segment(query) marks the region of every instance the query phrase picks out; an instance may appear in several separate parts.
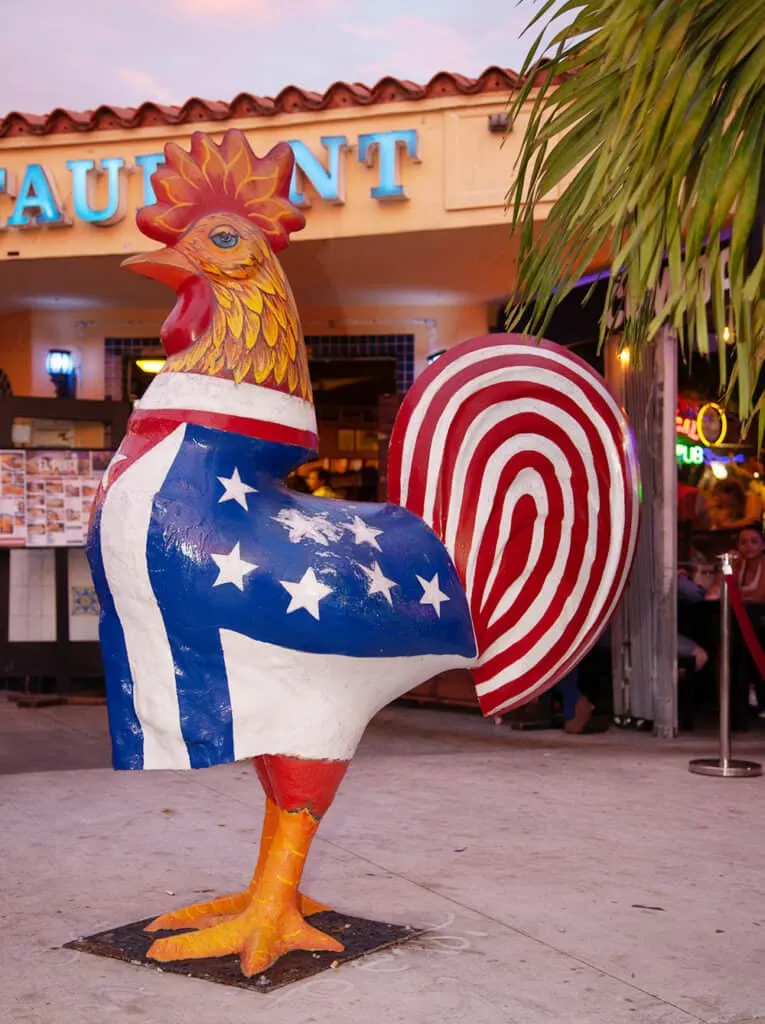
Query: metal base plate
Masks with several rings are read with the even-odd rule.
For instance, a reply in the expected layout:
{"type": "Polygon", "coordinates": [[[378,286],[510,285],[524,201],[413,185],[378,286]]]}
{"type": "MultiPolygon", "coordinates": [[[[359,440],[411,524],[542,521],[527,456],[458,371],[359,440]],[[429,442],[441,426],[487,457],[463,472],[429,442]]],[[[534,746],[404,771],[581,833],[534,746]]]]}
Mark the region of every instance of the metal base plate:
{"type": "Polygon", "coordinates": [[[182,975],[207,981],[266,993],[320,973],[345,962],[415,938],[424,933],[411,927],[361,919],[329,911],[314,914],[308,919],[312,925],[338,938],[346,947],[343,953],[296,951],[286,954],[266,971],[247,979],[242,975],[238,956],[161,963],[147,959],[145,955],[154,939],[171,935],[179,932],[159,932],[148,934],[143,929],[153,918],[149,918],[67,943],[64,948],[71,949],[147,967],[164,972],[182,975]]]}
{"type": "Polygon", "coordinates": [[[718,758],[707,758],[689,761],[689,771],[695,774],[718,777],[756,777],[762,775],[762,765],[756,762],[732,759],[724,761],[718,758]]]}

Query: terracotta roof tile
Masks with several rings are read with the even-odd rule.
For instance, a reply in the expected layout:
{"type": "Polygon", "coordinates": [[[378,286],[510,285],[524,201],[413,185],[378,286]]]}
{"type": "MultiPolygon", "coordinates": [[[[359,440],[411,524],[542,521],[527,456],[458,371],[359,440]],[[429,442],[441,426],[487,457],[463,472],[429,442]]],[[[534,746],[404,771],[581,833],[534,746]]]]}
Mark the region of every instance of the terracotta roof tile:
{"type": "Polygon", "coordinates": [[[371,87],[360,83],[335,82],[323,93],[308,91],[293,85],[282,89],[274,99],[242,92],[229,103],[192,97],[180,106],[168,106],[147,102],[134,109],[103,105],[89,111],[74,111],[58,108],[46,115],[32,115],[13,111],[0,120],[0,138],[135,128],[162,125],[178,125],[197,122],[214,122],[254,116],[272,116],[279,113],[310,112],[347,107],[418,100],[443,96],[470,95],[492,92],[508,93],[519,85],[520,79],[515,71],[491,66],[475,79],[448,72],[439,72],[425,85],[387,76],[371,87]]]}

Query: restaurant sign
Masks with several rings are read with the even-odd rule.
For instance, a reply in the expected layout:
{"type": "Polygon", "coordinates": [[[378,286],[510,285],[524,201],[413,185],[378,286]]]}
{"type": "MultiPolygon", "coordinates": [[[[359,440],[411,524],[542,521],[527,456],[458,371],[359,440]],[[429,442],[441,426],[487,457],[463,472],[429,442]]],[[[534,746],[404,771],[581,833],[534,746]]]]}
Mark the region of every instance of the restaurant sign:
{"type": "MultiPolygon", "coordinates": [[[[121,157],[104,157],[99,160],[81,159],[66,161],[68,192],[71,196],[71,216],[65,209],[60,198],[60,184],[43,164],[33,163],[26,166],[20,181],[6,168],[0,167],[0,195],[12,199],[12,211],[5,221],[0,218],[0,229],[69,226],[76,222],[98,226],[109,226],[122,220],[127,212],[127,175],[140,174],[143,206],[155,202],[150,176],[164,161],[163,153],[138,154],[131,162],[121,157]],[[96,189],[99,179],[105,180],[105,189],[97,202],[96,189]]],[[[344,203],[344,166],[350,146],[346,135],[321,137],[322,155],[317,157],[301,140],[289,141],[295,159],[289,199],[298,207],[305,208],[311,205],[305,190],[308,182],[322,201],[339,205],[344,203]]],[[[402,155],[419,162],[418,134],[415,129],[361,134],[357,140],[357,159],[376,172],[376,179],[370,190],[370,197],[380,202],[407,200],[407,196],[400,178],[400,163],[402,155]]]]}

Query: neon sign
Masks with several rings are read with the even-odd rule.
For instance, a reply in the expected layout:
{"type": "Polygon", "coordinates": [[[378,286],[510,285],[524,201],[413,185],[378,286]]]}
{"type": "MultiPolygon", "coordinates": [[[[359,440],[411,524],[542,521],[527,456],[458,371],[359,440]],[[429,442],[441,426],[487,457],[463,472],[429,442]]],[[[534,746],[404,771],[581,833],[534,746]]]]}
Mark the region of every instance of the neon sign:
{"type": "Polygon", "coordinates": [[[676,458],[678,463],[682,465],[702,465],[705,460],[705,451],[703,446],[699,445],[688,445],[684,438],[678,438],[676,445],[676,458]]]}
{"type": "Polygon", "coordinates": [[[677,433],[693,441],[698,441],[699,437],[696,420],[678,414],[676,417],[676,425],[677,433]]]}
{"type": "Polygon", "coordinates": [[[699,409],[695,417],[687,415],[688,409],[682,411],[678,408],[676,416],[676,425],[677,433],[694,442],[698,442],[707,447],[723,444],[727,435],[728,423],[726,414],[722,406],[715,402],[706,402],[699,409]]]}
{"type": "Polygon", "coordinates": [[[708,465],[714,462],[721,463],[731,463],[740,464],[745,462],[745,454],[737,453],[727,457],[709,446],[690,443],[688,438],[684,436],[678,436],[676,443],[676,459],[679,465],[694,466],[708,465]]]}
{"type": "Polygon", "coordinates": [[[724,409],[717,403],[709,402],[702,406],[697,416],[696,425],[697,434],[700,441],[707,446],[723,444],[727,433],[727,419],[724,409]],[[710,437],[706,431],[710,431],[714,434],[716,430],[716,436],[710,437]],[[711,423],[706,422],[711,419],[711,423]]]}
{"type": "MultiPolygon", "coordinates": [[[[12,211],[6,222],[0,219],[0,228],[70,227],[76,221],[95,226],[108,226],[123,220],[127,211],[127,174],[138,172],[142,180],[142,205],[149,205],[155,201],[150,175],[165,162],[163,153],[148,153],[135,156],[132,164],[120,157],[69,160],[65,165],[70,177],[65,191],[72,194],[71,216],[65,211],[56,183],[49,170],[39,163],[27,165],[19,184],[10,170],[0,167],[0,194],[14,201],[12,211]],[[99,180],[105,180],[106,199],[99,205],[95,193],[99,180]]],[[[324,154],[318,158],[301,140],[289,140],[295,159],[289,197],[296,206],[304,208],[311,206],[304,188],[308,182],[322,201],[337,205],[345,203],[344,180],[345,156],[352,147],[344,135],[322,137],[320,141],[324,154]]],[[[405,156],[412,162],[420,162],[418,132],[414,129],[361,134],[358,138],[358,161],[376,172],[376,183],[370,186],[369,196],[379,202],[406,201],[408,197],[401,181],[401,165],[405,156]]]]}

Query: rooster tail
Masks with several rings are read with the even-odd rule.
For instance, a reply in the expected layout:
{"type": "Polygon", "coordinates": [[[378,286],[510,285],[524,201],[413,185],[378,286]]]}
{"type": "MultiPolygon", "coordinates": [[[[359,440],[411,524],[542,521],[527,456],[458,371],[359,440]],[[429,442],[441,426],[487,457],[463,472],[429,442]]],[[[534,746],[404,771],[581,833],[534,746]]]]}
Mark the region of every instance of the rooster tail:
{"type": "Polygon", "coordinates": [[[626,585],[635,550],[638,524],[639,483],[634,444],[625,416],[611,397],[602,378],[582,360],[552,342],[532,343],[516,335],[495,335],[461,343],[428,367],[411,388],[398,412],[391,439],[388,473],[389,500],[419,515],[437,534],[451,554],[468,596],[479,653],[473,673],[480,706],[485,715],[508,712],[550,688],[584,656],[605,628],[626,585]]]}

